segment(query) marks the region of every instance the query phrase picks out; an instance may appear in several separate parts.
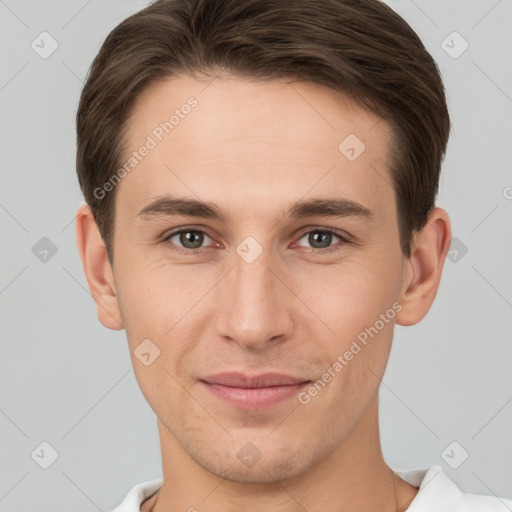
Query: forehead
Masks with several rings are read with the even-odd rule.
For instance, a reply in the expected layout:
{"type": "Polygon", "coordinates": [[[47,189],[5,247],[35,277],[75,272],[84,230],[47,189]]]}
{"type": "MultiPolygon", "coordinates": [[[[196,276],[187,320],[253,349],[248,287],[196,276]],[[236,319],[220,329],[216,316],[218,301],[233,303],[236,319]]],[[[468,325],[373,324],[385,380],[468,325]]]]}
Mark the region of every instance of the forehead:
{"type": "Polygon", "coordinates": [[[259,81],[227,75],[212,80],[180,76],[153,84],[138,98],[127,126],[123,164],[144,146],[151,148],[131,166],[119,186],[119,193],[135,208],[164,193],[178,193],[216,201],[222,197],[230,197],[232,208],[243,207],[247,213],[247,201],[294,201],[311,191],[318,195],[333,195],[370,203],[380,196],[389,199],[393,196],[388,175],[388,151],[390,132],[388,123],[339,92],[318,84],[280,80],[259,81]]]}

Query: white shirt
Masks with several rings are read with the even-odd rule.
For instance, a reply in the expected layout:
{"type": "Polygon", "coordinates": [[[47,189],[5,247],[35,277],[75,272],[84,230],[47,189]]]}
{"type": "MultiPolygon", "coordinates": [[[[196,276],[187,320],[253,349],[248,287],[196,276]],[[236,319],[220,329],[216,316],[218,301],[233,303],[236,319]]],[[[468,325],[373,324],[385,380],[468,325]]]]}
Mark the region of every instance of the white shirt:
{"type": "MultiPolygon", "coordinates": [[[[440,466],[435,465],[428,469],[410,470],[394,470],[400,477],[415,487],[419,487],[419,491],[405,512],[512,512],[512,499],[501,498],[496,496],[480,495],[464,493],[449,479],[440,466]]],[[[140,512],[140,506],[143,501],[158,491],[162,484],[163,478],[141,483],[132,488],[119,506],[111,512],[140,512]]]]}

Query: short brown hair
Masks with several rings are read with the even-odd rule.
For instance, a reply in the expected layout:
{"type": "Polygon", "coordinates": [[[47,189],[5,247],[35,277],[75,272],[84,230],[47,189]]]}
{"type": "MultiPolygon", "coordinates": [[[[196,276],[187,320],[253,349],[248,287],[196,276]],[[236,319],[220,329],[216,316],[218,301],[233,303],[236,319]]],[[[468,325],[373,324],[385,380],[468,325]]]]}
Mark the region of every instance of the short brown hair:
{"type": "Polygon", "coordinates": [[[86,201],[91,208],[112,265],[115,209],[115,188],[101,199],[94,192],[114,175],[122,160],[124,132],[136,100],[150,84],[178,75],[212,74],[221,69],[238,76],[265,80],[289,78],[321,84],[344,93],[389,122],[392,131],[390,175],[396,198],[401,249],[409,257],[413,232],[424,227],[429,212],[435,205],[440,171],[450,133],[450,121],[442,80],[437,65],[415,32],[398,14],[379,0],[215,0],[158,0],[125,20],[110,32],[93,62],[81,95],[77,115],[77,176],[86,201]]]}

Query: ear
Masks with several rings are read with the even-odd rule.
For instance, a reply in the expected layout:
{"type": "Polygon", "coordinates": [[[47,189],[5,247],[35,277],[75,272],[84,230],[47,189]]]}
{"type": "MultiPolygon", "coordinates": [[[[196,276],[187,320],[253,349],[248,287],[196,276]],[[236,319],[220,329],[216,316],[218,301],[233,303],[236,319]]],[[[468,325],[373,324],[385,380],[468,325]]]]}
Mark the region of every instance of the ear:
{"type": "Polygon", "coordinates": [[[107,256],[106,248],[89,205],[83,205],[78,209],[75,222],[77,242],[81,260],[92,296],[96,303],[98,319],[105,327],[115,330],[123,329],[123,325],[116,293],[113,272],[107,256]]]}
{"type": "Polygon", "coordinates": [[[406,260],[405,277],[400,302],[402,309],[396,316],[396,322],[401,325],[412,325],[418,323],[425,317],[431,306],[437,293],[445,260],[451,241],[451,231],[450,222],[447,212],[437,207],[430,211],[427,223],[421,231],[415,233],[412,245],[411,256],[406,260]]]}

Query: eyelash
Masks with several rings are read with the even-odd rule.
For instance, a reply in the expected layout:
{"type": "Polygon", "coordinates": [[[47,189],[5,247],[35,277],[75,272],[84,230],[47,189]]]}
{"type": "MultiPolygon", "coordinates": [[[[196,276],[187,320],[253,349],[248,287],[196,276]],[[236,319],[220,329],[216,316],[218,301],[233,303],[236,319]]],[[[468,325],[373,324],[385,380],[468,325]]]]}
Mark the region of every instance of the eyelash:
{"type": "MultiPolygon", "coordinates": [[[[319,255],[332,253],[341,250],[342,246],[351,243],[347,238],[343,236],[336,230],[332,228],[324,227],[326,228],[317,228],[302,232],[298,238],[299,241],[305,235],[316,232],[333,234],[339,238],[339,242],[326,248],[310,248],[310,253],[316,253],[319,255]]],[[[196,249],[189,249],[180,247],[171,242],[170,239],[171,238],[182,233],[191,232],[203,234],[211,238],[205,231],[191,227],[184,227],[186,228],[181,228],[166,235],[161,242],[172,247],[172,249],[181,254],[185,255],[189,255],[193,253],[202,254],[205,249],[209,247],[203,247],[196,249]]]]}

